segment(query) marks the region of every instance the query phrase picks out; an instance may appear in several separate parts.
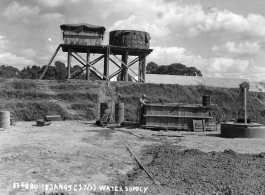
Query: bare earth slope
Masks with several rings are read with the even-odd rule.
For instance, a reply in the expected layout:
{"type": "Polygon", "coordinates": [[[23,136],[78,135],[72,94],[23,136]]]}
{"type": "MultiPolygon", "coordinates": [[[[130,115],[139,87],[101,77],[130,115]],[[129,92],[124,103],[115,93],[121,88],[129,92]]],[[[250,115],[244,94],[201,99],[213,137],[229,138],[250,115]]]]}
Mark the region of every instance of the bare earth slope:
{"type": "MultiPolygon", "coordinates": [[[[163,84],[149,84],[126,82],[92,82],[76,80],[64,81],[55,81],[17,80],[10,80],[0,79],[0,106],[1,110],[10,110],[20,120],[30,121],[42,118],[47,115],[59,114],[64,119],[86,119],[90,120],[99,118],[99,103],[111,99],[125,103],[125,120],[136,120],[136,109],[139,97],[144,93],[147,95],[148,99],[155,103],[169,103],[176,102],[201,104],[202,100],[201,95],[211,95],[215,102],[224,114],[228,112],[239,93],[239,88],[221,88],[207,87],[203,85],[195,86],[190,86],[163,84]]],[[[265,117],[265,94],[261,92],[251,92],[253,103],[258,110],[261,116],[265,117]]],[[[248,110],[252,114],[252,110],[248,110]]]]}

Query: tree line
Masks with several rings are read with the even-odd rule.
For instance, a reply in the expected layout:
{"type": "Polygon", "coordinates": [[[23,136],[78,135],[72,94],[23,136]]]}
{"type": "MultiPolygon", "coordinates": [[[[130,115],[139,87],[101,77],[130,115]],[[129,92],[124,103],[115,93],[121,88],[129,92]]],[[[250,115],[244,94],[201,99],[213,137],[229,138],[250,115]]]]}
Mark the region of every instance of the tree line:
{"type": "MultiPolygon", "coordinates": [[[[39,79],[46,67],[46,65],[42,66],[42,67],[34,65],[30,67],[31,66],[24,67],[21,71],[11,66],[2,65],[1,67],[0,65],[0,77],[5,78],[9,78],[30,79],[39,79]]],[[[65,64],[59,61],[56,61],[54,65],[55,66],[49,66],[43,78],[45,80],[63,80],[67,79],[67,68],[65,64]]],[[[77,71],[81,71],[82,67],[78,65],[74,65],[71,69],[71,74],[77,71]]],[[[82,73],[75,77],[75,79],[85,79],[85,72],[82,73]]],[[[90,78],[92,80],[94,80],[99,79],[92,73],[91,73],[90,78]]]]}
{"type": "Polygon", "coordinates": [[[187,66],[180,63],[175,63],[168,65],[160,65],[160,66],[153,62],[149,62],[147,65],[146,69],[146,73],[149,74],[156,74],[173,75],[179,75],[196,76],[202,76],[202,72],[194,67],[187,67],[187,66]]]}
{"type": "MultiPolygon", "coordinates": [[[[156,74],[179,75],[202,76],[201,70],[198,70],[194,67],[188,67],[182,64],[178,63],[174,63],[170,65],[162,65],[160,66],[153,62],[147,63],[146,72],[148,74],[156,74]]],[[[31,66],[24,67],[21,71],[15,67],[11,66],[2,65],[0,68],[0,78],[9,78],[32,79],[39,79],[41,75],[44,71],[47,65],[42,66],[42,67],[34,65],[30,67],[31,66]]],[[[65,64],[57,60],[54,65],[49,67],[43,78],[45,80],[63,80],[67,79],[67,68],[65,64]]],[[[81,71],[82,67],[78,65],[74,65],[71,69],[71,74],[75,72],[81,71]]],[[[85,72],[84,72],[75,77],[75,79],[85,79],[85,72]]],[[[98,77],[91,72],[90,77],[91,80],[98,80],[98,77]]]]}

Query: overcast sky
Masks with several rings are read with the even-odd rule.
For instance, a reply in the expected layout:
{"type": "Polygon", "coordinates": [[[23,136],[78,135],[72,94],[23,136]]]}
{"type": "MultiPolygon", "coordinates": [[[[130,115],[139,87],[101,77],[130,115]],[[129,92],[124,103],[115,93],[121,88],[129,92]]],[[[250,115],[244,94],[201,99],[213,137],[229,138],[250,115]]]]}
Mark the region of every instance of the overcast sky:
{"type": "MultiPolygon", "coordinates": [[[[189,66],[193,66],[202,71],[204,76],[214,77],[247,78],[253,80],[265,80],[265,68],[264,64],[265,58],[265,0],[259,0],[145,0],[21,0],[17,1],[9,0],[0,0],[1,17],[0,24],[0,64],[11,65],[20,69],[29,65],[43,65],[48,63],[57,46],[62,42],[60,24],[85,23],[103,26],[107,29],[105,36],[104,44],[108,44],[108,37],[109,31],[122,29],[146,31],[151,34],[151,47],[155,50],[147,57],[147,62],[153,61],[159,65],[168,65],[172,63],[181,63],[189,66]]],[[[66,63],[66,53],[60,52],[56,59],[66,63]]]]}

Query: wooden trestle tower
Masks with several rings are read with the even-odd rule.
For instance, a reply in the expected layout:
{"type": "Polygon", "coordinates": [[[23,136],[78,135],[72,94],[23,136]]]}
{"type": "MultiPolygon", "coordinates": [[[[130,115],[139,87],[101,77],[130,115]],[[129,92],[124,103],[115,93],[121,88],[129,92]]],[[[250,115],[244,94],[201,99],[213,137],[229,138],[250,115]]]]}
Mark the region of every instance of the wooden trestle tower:
{"type": "Polygon", "coordinates": [[[67,65],[67,78],[72,79],[80,74],[85,71],[86,73],[86,80],[90,80],[90,72],[93,72],[96,76],[102,80],[106,80],[108,81],[112,78],[120,74],[120,81],[128,81],[129,74],[128,73],[128,69],[135,75],[131,75],[132,80],[141,82],[145,82],[146,66],[146,56],[150,54],[154,49],[138,48],[133,48],[117,46],[109,45],[88,45],[66,44],[60,44],[53,55],[41,76],[40,79],[41,80],[57,54],[61,47],[63,52],[68,52],[67,65]],[[78,61],[83,66],[81,71],[75,72],[71,74],[71,63],[72,57],[78,61]],[[96,69],[94,65],[104,58],[104,69],[103,73],[96,69]],[[110,75],[110,71],[109,64],[110,61],[118,67],[119,69],[115,72],[110,75]],[[129,67],[136,63],[139,62],[138,74],[129,67]],[[92,61],[90,61],[90,54],[101,54],[99,57],[92,61]],[[86,59],[82,58],[82,56],[78,53],[86,53],[86,59]],[[135,58],[129,62],[128,59],[129,56],[134,56],[135,58]],[[119,64],[111,58],[111,54],[117,61],[121,63],[119,64]],[[135,79],[134,76],[138,76],[138,80],[135,79]],[[121,59],[117,55],[122,56],[121,59]]]}

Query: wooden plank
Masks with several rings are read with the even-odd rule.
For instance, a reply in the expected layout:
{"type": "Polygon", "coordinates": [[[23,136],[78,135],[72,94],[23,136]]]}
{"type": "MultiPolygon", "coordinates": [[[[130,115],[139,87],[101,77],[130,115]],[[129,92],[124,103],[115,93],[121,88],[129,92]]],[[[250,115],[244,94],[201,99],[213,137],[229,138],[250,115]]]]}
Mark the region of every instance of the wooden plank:
{"type": "Polygon", "coordinates": [[[48,68],[51,64],[58,52],[61,47],[61,45],[59,45],[56,50],[49,62],[42,74],[39,79],[40,81],[42,79],[46,72],[47,72],[48,68]]]}
{"type": "Polygon", "coordinates": [[[196,131],[202,129],[202,131],[205,131],[205,120],[203,119],[201,120],[193,120],[193,131],[196,131]]]}
{"type": "Polygon", "coordinates": [[[217,124],[215,123],[208,123],[210,122],[207,123],[205,129],[206,127],[206,131],[209,130],[210,130],[213,131],[211,130],[217,131],[217,124]]]}
{"type": "Polygon", "coordinates": [[[168,107],[172,108],[174,107],[178,108],[176,107],[191,108],[198,108],[202,109],[209,110],[210,108],[202,106],[203,105],[197,104],[199,105],[195,104],[191,104],[179,103],[173,103],[169,104],[171,103],[165,104],[157,104],[151,103],[153,104],[146,104],[149,106],[164,107],[168,107]]]}
{"type": "Polygon", "coordinates": [[[118,68],[120,68],[122,67],[113,60],[114,59],[109,58],[109,60],[115,64],[118,68]]]}
{"type": "Polygon", "coordinates": [[[178,118],[199,118],[206,119],[210,119],[213,117],[207,116],[185,116],[171,115],[144,115],[144,117],[167,117],[171,118],[169,117],[178,118]]]}
{"type": "Polygon", "coordinates": [[[150,134],[153,136],[159,136],[172,137],[185,137],[182,135],[171,135],[157,134],[150,134]]]}
{"type": "Polygon", "coordinates": [[[116,55],[123,55],[121,54],[125,51],[129,51],[131,57],[132,56],[139,56],[143,54],[145,52],[146,54],[150,54],[153,50],[154,49],[147,49],[133,48],[121,47],[117,46],[101,45],[77,45],[61,44],[62,46],[63,52],[68,52],[68,47],[71,46],[76,51],[80,53],[86,53],[86,49],[90,47],[91,53],[100,54],[104,54],[104,48],[106,47],[110,47],[111,51],[116,55]]]}
{"type": "Polygon", "coordinates": [[[174,130],[174,129],[178,130],[180,129],[187,130],[190,128],[186,125],[171,126],[163,125],[143,125],[140,127],[148,129],[170,129],[174,130]]]}

